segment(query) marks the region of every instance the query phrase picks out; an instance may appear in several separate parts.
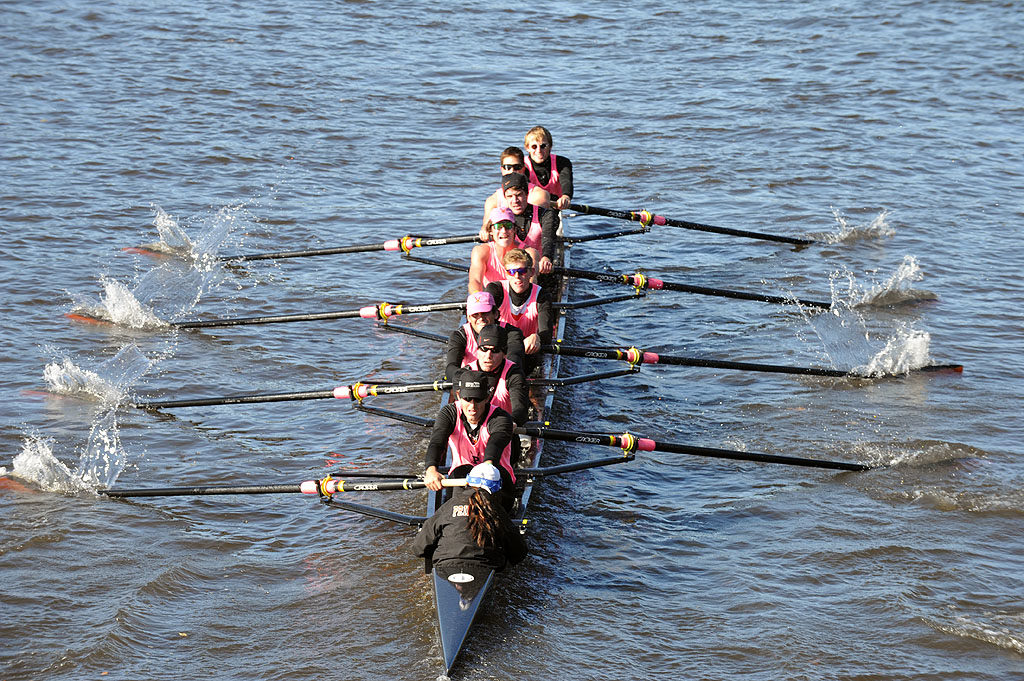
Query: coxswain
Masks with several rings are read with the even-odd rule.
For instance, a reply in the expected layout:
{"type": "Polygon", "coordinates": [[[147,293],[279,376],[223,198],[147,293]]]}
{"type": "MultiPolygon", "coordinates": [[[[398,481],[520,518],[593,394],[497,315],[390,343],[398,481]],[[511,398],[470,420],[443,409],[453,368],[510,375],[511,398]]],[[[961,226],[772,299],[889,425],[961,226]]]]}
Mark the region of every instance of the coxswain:
{"type": "MultiPolygon", "coordinates": [[[[488,284],[485,290],[492,295],[499,313],[499,319],[520,329],[524,339],[524,347],[528,362],[539,352],[542,345],[550,343],[551,327],[551,303],[545,289],[533,283],[534,273],[534,260],[530,253],[521,249],[510,249],[503,258],[503,266],[506,277],[503,281],[488,284]]],[[[525,373],[529,374],[529,370],[524,367],[525,373]]]]}
{"type": "MultiPolygon", "coordinates": [[[[527,547],[524,537],[511,521],[502,504],[494,502],[502,490],[502,475],[492,464],[485,462],[472,467],[466,477],[466,488],[456,488],[451,497],[424,524],[414,541],[413,550],[416,556],[430,559],[432,567],[443,574],[457,574],[461,576],[457,583],[466,583],[465,575],[472,575],[478,567],[499,571],[524,559],[527,553],[527,547]]],[[[475,595],[483,584],[470,584],[467,591],[475,595]]]]}
{"type": "Polygon", "coordinates": [[[527,246],[538,250],[541,255],[538,261],[538,269],[541,274],[548,274],[552,269],[557,237],[558,219],[558,212],[549,208],[529,204],[527,200],[528,187],[527,178],[518,174],[510,174],[503,178],[502,189],[510,211],[513,215],[517,238],[527,246]]]}
{"type": "Polygon", "coordinates": [[[515,477],[511,462],[511,443],[513,436],[513,422],[510,413],[492,403],[493,388],[487,375],[481,371],[462,370],[455,381],[455,400],[443,406],[436,417],[426,451],[424,479],[427,488],[433,491],[441,491],[443,476],[439,470],[444,463],[449,448],[453,457],[446,477],[458,478],[465,476],[473,466],[487,461],[496,466],[501,476],[503,489],[501,500],[506,509],[511,509],[515,499],[514,490],[515,477]]]}
{"type": "Polygon", "coordinates": [[[573,193],[572,163],[568,158],[551,153],[553,142],[550,132],[542,126],[535,126],[526,133],[524,141],[528,156],[525,159],[528,182],[548,191],[556,209],[563,210],[569,207],[573,193]]]}
{"type": "MultiPolygon", "coordinates": [[[[516,173],[526,176],[526,169],[523,150],[515,146],[506,148],[501,152],[499,169],[502,178],[509,174],[516,173]]],[[[490,237],[488,228],[491,223],[490,216],[493,208],[507,208],[508,204],[504,196],[501,185],[488,197],[485,203],[482,228],[480,234],[480,239],[486,242],[490,237]]],[[[530,186],[528,193],[528,202],[535,205],[548,205],[551,196],[544,190],[538,187],[530,186]]]]}
{"type": "Polygon", "coordinates": [[[467,322],[453,331],[449,337],[446,355],[446,367],[445,374],[448,379],[454,380],[459,370],[477,358],[476,351],[479,346],[478,334],[483,327],[489,324],[499,323],[506,330],[507,338],[508,358],[522,368],[525,355],[522,333],[514,326],[499,322],[493,296],[489,293],[482,291],[468,295],[466,312],[467,322]]]}
{"type": "Polygon", "coordinates": [[[493,208],[488,223],[488,233],[492,236],[486,242],[475,246],[472,251],[468,283],[469,293],[479,292],[492,282],[504,280],[506,276],[503,261],[505,254],[512,249],[526,247],[535,257],[537,250],[527,247],[517,237],[514,222],[515,216],[506,208],[493,208]]]}

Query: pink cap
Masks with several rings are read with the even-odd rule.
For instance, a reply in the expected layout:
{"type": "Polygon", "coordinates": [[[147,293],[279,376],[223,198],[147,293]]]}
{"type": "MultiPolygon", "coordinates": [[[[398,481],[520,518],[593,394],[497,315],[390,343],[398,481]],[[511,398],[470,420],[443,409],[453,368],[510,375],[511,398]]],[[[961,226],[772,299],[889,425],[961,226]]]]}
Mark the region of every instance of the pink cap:
{"type": "Polygon", "coordinates": [[[514,222],[515,218],[512,212],[506,208],[495,207],[490,211],[489,220],[492,225],[501,222],[514,222]]]}
{"type": "Polygon", "coordinates": [[[494,309],[495,303],[493,296],[489,293],[485,291],[482,291],[471,294],[467,299],[467,308],[466,315],[489,312],[494,309]]]}

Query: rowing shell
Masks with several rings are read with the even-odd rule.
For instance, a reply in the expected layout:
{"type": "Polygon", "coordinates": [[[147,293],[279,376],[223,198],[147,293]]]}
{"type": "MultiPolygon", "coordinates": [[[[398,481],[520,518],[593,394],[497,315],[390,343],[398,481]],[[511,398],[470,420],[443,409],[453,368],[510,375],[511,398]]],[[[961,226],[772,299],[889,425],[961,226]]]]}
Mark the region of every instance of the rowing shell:
{"type": "MultiPolygon", "coordinates": [[[[447,573],[440,569],[433,571],[432,579],[446,675],[450,673],[477,617],[483,602],[495,579],[495,571],[484,568],[467,569],[463,572],[447,573]]],[[[554,397],[554,386],[531,388],[530,395],[535,421],[543,422],[551,410],[554,397]]],[[[519,499],[512,517],[513,523],[521,528],[525,527],[527,509],[533,486],[533,480],[523,473],[517,481],[519,499]]],[[[528,447],[525,439],[517,468],[540,468],[544,441],[539,438],[531,438],[528,447]]],[[[544,356],[540,372],[543,377],[559,378],[561,356],[552,353],[544,356]]],[[[427,517],[431,517],[443,502],[443,491],[428,494],[427,517]]],[[[563,337],[566,322],[565,309],[561,308],[554,322],[553,337],[559,339],[563,337]]],[[[556,298],[561,303],[568,302],[568,278],[562,277],[556,298]]],[[[556,254],[556,263],[568,268],[570,257],[567,246],[556,254]]],[[[431,560],[429,556],[425,563],[425,572],[432,573],[431,560]]],[[[443,404],[450,400],[450,393],[443,396],[443,404]]],[[[448,466],[451,462],[451,453],[449,449],[448,466]]],[[[561,225],[558,234],[562,236],[561,225]]]]}

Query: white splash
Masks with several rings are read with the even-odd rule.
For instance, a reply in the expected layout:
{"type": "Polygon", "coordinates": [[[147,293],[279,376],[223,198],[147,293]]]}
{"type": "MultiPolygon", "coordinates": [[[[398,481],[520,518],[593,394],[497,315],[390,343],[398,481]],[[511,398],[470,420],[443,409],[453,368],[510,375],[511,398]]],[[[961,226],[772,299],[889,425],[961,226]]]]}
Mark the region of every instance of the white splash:
{"type": "Polygon", "coordinates": [[[824,234],[820,239],[826,243],[839,243],[871,239],[879,239],[895,235],[895,229],[890,226],[887,220],[889,211],[884,210],[876,216],[866,225],[855,224],[845,218],[836,208],[832,206],[831,210],[838,227],[838,232],[824,234]]]}
{"type": "Polygon", "coordinates": [[[58,394],[78,396],[94,397],[105,403],[115,404],[125,399],[129,387],[152,368],[154,362],[146,358],[133,343],[121,349],[115,356],[102,363],[93,371],[79,367],[72,359],[65,357],[58,361],[51,362],[44,367],[43,377],[50,391],[58,394]]]}
{"type": "Polygon", "coordinates": [[[922,280],[924,276],[916,259],[910,255],[905,255],[902,263],[890,277],[881,283],[874,283],[871,287],[864,291],[858,305],[891,306],[905,302],[925,300],[936,300],[937,296],[933,292],[913,289],[912,284],[922,280]]]}
{"type": "Polygon", "coordinates": [[[930,363],[929,349],[930,345],[930,334],[924,331],[908,328],[901,325],[886,341],[885,346],[865,364],[854,368],[850,371],[866,376],[877,376],[908,373],[930,363]]]}
{"type": "Polygon", "coordinates": [[[114,406],[93,423],[87,445],[80,455],[77,476],[82,483],[90,488],[111,487],[129,460],[120,440],[116,417],[117,410],[114,406]]]}
{"type": "Polygon", "coordinates": [[[54,441],[49,438],[42,438],[37,434],[33,434],[24,440],[22,449],[13,461],[11,474],[18,479],[33,483],[45,491],[64,493],[75,493],[90,489],[67,466],[59,461],[53,453],[54,441]]]}

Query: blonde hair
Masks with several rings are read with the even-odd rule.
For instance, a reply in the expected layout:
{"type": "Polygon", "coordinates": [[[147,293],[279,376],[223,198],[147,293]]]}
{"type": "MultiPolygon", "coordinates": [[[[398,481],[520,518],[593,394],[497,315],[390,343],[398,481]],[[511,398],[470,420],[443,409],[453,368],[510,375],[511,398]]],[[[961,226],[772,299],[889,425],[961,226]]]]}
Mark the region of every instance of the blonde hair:
{"type": "Polygon", "coordinates": [[[502,259],[502,263],[507,266],[511,263],[522,263],[527,267],[534,267],[533,259],[529,252],[523,249],[515,248],[508,251],[502,259]]]}
{"type": "Polygon", "coordinates": [[[543,142],[547,142],[549,148],[553,146],[553,142],[551,134],[544,126],[535,126],[527,132],[524,138],[524,144],[528,147],[531,139],[538,139],[543,142]]]}

